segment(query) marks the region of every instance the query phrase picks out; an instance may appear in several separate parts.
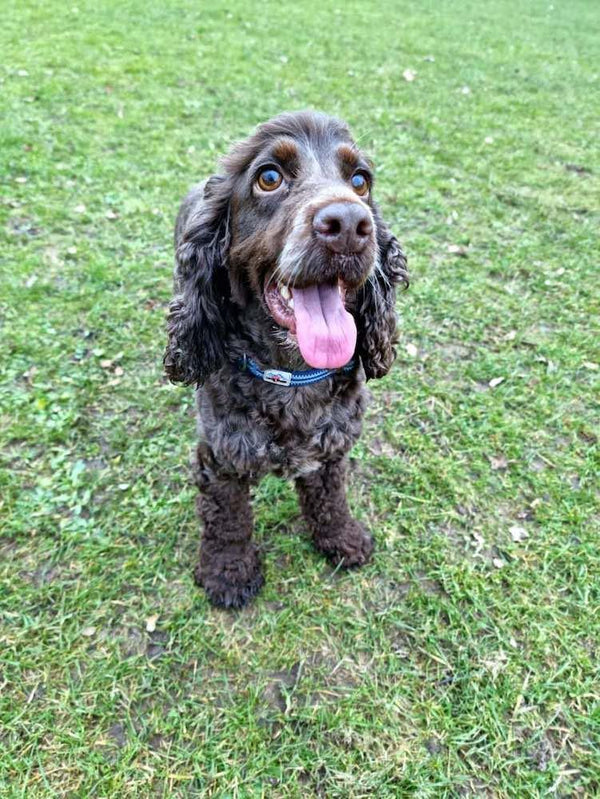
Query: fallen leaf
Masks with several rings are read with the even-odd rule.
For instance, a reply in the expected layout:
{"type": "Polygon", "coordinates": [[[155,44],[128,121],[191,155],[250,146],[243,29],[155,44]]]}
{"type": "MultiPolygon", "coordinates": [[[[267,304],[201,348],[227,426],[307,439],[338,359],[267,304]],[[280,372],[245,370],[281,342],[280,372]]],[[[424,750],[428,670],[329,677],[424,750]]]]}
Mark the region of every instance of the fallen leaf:
{"type": "Polygon", "coordinates": [[[114,212],[114,211],[110,209],[106,212],[105,216],[107,219],[112,220],[118,219],[119,217],[118,213],[114,212]]]}
{"type": "Polygon", "coordinates": [[[597,363],[591,362],[585,361],[587,362],[583,362],[583,367],[589,370],[596,371],[600,368],[599,367],[597,363]]]}
{"type": "Polygon", "coordinates": [[[96,628],[92,626],[88,626],[90,627],[85,627],[82,631],[82,635],[86,637],[90,637],[94,635],[96,631],[96,628]]]}
{"type": "Polygon", "coordinates": [[[411,343],[406,343],[405,347],[407,354],[411,357],[416,358],[418,354],[418,349],[415,344],[411,343]]]}
{"type": "Polygon", "coordinates": [[[520,542],[528,538],[528,533],[526,529],[522,526],[514,525],[509,528],[509,530],[512,540],[516,542],[520,542]]]}
{"type": "Polygon", "coordinates": [[[450,244],[447,248],[448,253],[462,257],[466,257],[468,254],[468,248],[463,245],[450,244]]]}
{"type": "Polygon", "coordinates": [[[495,471],[502,471],[508,469],[508,461],[504,455],[501,455],[497,457],[490,457],[491,470],[495,471]]]}
{"type": "Polygon", "coordinates": [[[112,360],[108,359],[104,359],[100,361],[100,367],[104,369],[109,369],[111,368],[113,363],[112,360]]]}
{"type": "Polygon", "coordinates": [[[488,384],[491,388],[494,388],[498,386],[502,383],[504,382],[505,378],[503,377],[498,377],[491,379],[488,384]]]}
{"type": "Polygon", "coordinates": [[[118,377],[122,376],[124,373],[124,371],[122,367],[121,366],[117,366],[114,370],[114,375],[118,377]]]}
{"type": "Polygon", "coordinates": [[[158,615],[152,615],[146,619],[146,631],[150,633],[154,632],[156,629],[156,624],[159,617],[158,615]]]}
{"type": "Polygon", "coordinates": [[[24,184],[28,182],[28,178],[23,176],[20,176],[15,178],[15,182],[19,183],[20,184],[24,184]]]}
{"type": "Polygon", "coordinates": [[[406,69],[402,74],[405,81],[410,82],[414,81],[416,77],[416,72],[410,69],[406,69]]]}
{"type": "Polygon", "coordinates": [[[511,330],[504,336],[504,340],[507,341],[513,341],[516,337],[516,332],[515,330],[511,330]]]}
{"type": "Polygon", "coordinates": [[[493,558],[492,562],[495,568],[500,569],[504,567],[505,565],[505,561],[500,558],[493,558]]]}
{"type": "Polygon", "coordinates": [[[506,668],[508,661],[508,657],[504,651],[500,651],[492,657],[487,659],[483,660],[483,664],[487,670],[491,672],[493,677],[496,678],[500,672],[506,668]]]}

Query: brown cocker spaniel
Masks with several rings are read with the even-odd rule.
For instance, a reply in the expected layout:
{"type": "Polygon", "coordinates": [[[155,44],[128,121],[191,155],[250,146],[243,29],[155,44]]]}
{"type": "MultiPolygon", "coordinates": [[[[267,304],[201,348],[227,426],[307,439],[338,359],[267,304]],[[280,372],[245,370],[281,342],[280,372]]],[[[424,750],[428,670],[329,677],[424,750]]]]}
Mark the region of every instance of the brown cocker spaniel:
{"type": "Polygon", "coordinates": [[[346,454],[360,435],[366,400],[365,380],[385,376],[395,356],[395,288],[408,282],[406,260],[398,242],[382,220],[373,196],[373,176],[370,162],[356,146],[345,123],[317,112],[284,113],[260,126],[250,138],[235,145],[222,162],[222,172],[192,190],[181,206],[175,229],[176,264],[174,297],[170,306],[165,368],[171,381],[196,385],[199,439],[195,469],[203,531],[200,559],[194,575],[215,605],[240,608],[258,592],[264,581],[255,544],[249,487],[268,472],[295,480],[303,515],[316,547],[336,565],[347,567],[363,565],[373,552],[373,541],[366,528],[350,516],[345,493],[346,454]]]}

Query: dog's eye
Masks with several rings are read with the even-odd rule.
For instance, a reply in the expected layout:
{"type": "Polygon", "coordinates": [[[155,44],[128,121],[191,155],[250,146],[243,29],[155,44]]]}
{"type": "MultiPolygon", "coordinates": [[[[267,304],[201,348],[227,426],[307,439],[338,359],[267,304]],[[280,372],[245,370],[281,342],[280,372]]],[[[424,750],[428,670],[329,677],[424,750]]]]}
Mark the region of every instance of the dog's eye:
{"type": "Polygon", "coordinates": [[[352,176],[351,181],[351,185],[354,190],[359,196],[363,196],[367,194],[369,190],[369,184],[367,179],[363,173],[357,172],[352,176]]]}
{"type": "Polygon", "coordinates": [[[262,170],[258,176],[257,181],[258,187],[263,191],[268,192],[273,191],[281,185],[283,178],[280,172],[273,168],[267,168],[262,170]]]}

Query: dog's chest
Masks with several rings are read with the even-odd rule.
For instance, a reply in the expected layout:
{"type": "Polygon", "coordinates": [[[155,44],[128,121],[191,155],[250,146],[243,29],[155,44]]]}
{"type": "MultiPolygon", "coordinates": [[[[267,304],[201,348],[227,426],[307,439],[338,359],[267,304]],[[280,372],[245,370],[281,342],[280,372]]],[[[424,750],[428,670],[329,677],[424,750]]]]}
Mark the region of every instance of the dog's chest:
{"type": "Polygon", "coordinates": [[[345,454],[359,437],[365,405],[365,393],[362,385],[355,383],[334,394],[305,387],[290,390],[280,387],[257,386],[247,383],[238,390],[223,392],[221,387],[206,386],[198,392],[199,428],[200,438],[209,448],[217,471],[242,477],[257,478],[270,472],[286,477],[297,477],[315,470],[325,461],[335,459],[345,454]]]}

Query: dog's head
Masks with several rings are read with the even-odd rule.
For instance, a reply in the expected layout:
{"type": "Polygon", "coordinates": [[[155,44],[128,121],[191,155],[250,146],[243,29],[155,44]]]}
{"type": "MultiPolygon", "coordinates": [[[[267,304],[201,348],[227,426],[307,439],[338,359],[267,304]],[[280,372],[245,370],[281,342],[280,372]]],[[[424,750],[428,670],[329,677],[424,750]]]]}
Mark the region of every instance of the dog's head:
{"type": "Polygon", "coordinates": [[[172,304],[169,325],[170,339],[165,358],[166,370],[173,381],[199,382],[226,360],[227,337],[250,303],[259,304],[278,341],[297,346],[307,364],[316,367],[336,368],[345,365],[357,352],[369,378],[386,374],[392,362],[395,330],[394,286],[407,281],[406,262],[398,243],[383,222],[373,199],[373,174],[371,164],[354,143],[347,127],[337,119],[309,112],[283,114],[260,126],[252,137],[237,144],[223,160],[223,174],[209,179],[203,189],[201,202],[191,200],[192,210],[182,209],[176,233],[176,296],[172,304]]]}

